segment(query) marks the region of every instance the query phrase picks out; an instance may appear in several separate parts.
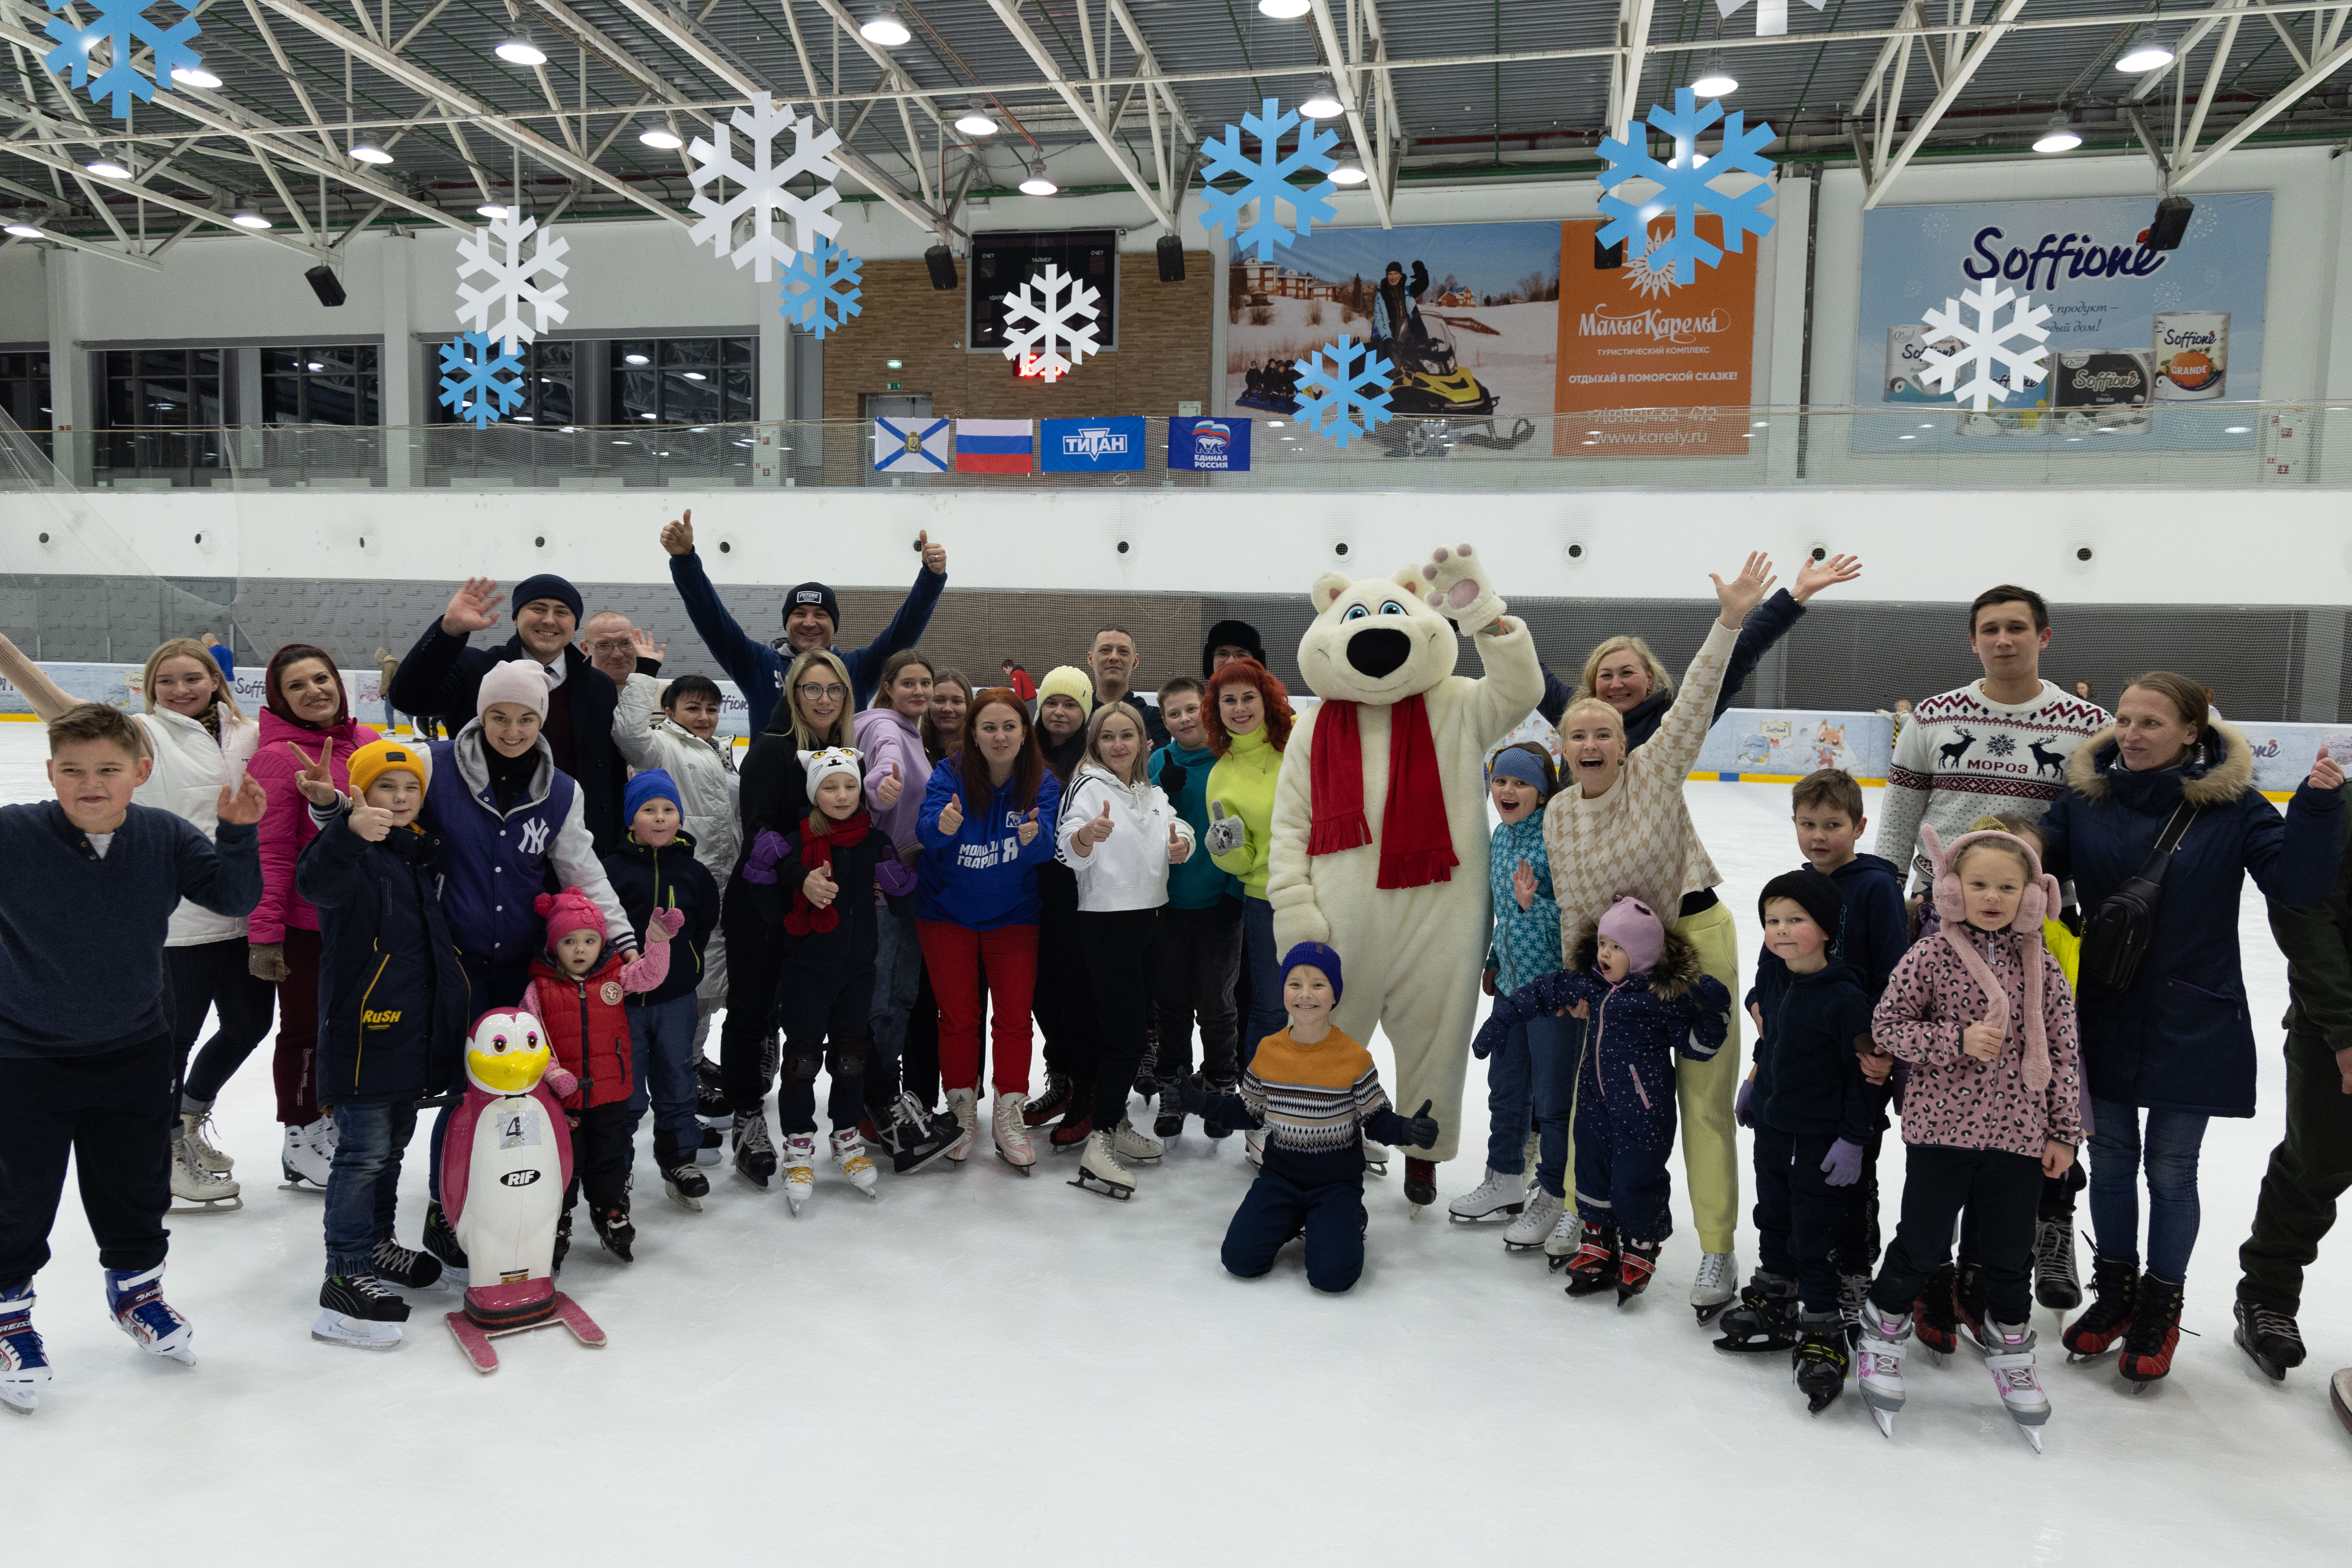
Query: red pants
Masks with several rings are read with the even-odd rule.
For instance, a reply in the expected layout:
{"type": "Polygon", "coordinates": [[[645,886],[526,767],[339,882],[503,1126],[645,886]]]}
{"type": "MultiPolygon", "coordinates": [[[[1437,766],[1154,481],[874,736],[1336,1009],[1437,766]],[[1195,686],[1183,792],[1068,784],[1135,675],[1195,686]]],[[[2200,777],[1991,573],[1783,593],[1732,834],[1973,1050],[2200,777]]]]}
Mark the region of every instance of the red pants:
{"type": "Polygon", "coordinates": [[[273,1054],[273,1074],[278,1096],[278,1118],[285,1126],[307,1126],[321,1116],[317,1096],[317,1048],[320,1025],[318,985],[322,941],[318,931],[289,925],[284,929],[283,957],[289,973],[278,986],[278,1030],[273,1054]]]}
{"type": "Polygon", "coordinates": [[[983,989],[992,1005],[993,1083],[996,1089],[1027,1094],[1032,1050],[1032,1000],[1035,976],[1038,928],[1032,923],[977,931],[950,923],[918,920],[918,935],[939,1007],[939,1052],[941,1081],[947,1089],[976,1089],[980,1062],[983,989]]]}

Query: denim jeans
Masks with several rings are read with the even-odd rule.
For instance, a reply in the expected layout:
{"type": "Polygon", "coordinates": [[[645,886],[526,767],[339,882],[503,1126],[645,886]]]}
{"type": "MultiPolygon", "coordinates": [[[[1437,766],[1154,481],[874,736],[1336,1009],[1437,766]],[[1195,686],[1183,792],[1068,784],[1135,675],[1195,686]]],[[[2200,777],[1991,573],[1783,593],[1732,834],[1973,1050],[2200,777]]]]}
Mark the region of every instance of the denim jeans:
{"type": "Polygon", "coordinates": [[[635,1089],[626,1104],[627,1134],[633,1159],[635,1131],[650,1102],[655,1115],[657,1156],[667,1164],[690,1156],[700,1142],[693,1039],[698,1010],[697,998],[691,993],[652,1005],[630,1005],[626,1010],[632,1040],[635,1089]]]}
{"type": "Polygon", "coordinates": [[[2138,1263],[2138,1177],[2144,1163],[2150,1198],[2146,1271],[2166,1280],[2183,1284],[2201,1219],[2197,1178],[2200,1150],[2209,1118],[2203,1115],[2137,1108],[2094,1098],[2091,1102],[2094,1131],[2090,1138],[2088,1204],[2098,1253],[2105,1258],[2138,1263]]]}
{"type": "Polygon", "coordinates": [[[1286,1027],[1288,1020],[1283,1003],[1283,977],[1274,936],[1274,912],[1268,900],[1253,897],[1244,900],[1244,926],[1245,955],[1250,975],[1250,1011],[1239,1042],[1238,1057],[1242,1068],[1250,1066],[1260,1040],[1286,1027]]]}
{"type": "Polygon", "coordinates": [[[1510,1026],[1504,1039],[1487,1058],[1490,1127],[1486,1168],[1507,1174],[1524,1174],[1526,1137],[1534,1125],[1534,1092],[1530,1044],[1525,1023],[1510,1026]]]}
{"type": "Polygon", "coordinates": [[[875,960],[875,981],[870,1025],[871,1051],[866,1073],[866,1104],[875,1107],[887,1106],[895,1097],[900,1081],[900,1064],[908,1025],[918,995],[922,961],[911,900],[903,915],[886,907],[877,910],[877,941],[875,960]]]}
{"type": "Polygon", "coordinates": [[[373,1272],[371,1257],[375,1242],[393,1237],[402,1156],[416,1127],[416,1112],[412,1100],[406,1098],[346,1100],[332,1107],[339,1139],[325,1194],[324,1228],[328,1275],[373,1272]]]}
{"type": "Polygon", "coordinates": [[[1587,1026],[1582,1021],[1538,1016],[1511,1029],[1513,1039],[1525,1036],[1533,1116],[1539,1134],[1538,1181],[1547,1194],[1564,1199],[1567,1172],[1571,1157],[1572,1116],[1577,1081],[1587,1026]]]}

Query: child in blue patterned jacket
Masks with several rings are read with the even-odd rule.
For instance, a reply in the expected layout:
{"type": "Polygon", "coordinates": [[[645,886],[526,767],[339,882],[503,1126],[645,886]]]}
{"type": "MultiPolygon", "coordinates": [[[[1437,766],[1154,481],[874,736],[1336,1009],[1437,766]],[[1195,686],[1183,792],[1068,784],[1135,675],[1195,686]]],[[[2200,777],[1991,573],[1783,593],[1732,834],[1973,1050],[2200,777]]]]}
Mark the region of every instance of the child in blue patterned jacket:
{"type": "MultiPolygon", "coordinates": [[[[1574,1064],[1557,1048],[1568,1033],[1543,1020],[1496,1032],[1493,1050],[1476,1049],[1489,1063],[1490,1136],[1485,1177],[1479,1186],[1452,1202],[1448,1213],[1459,1224],[1503,1215],[1518,1216],[1506,1233],[1507,1244],[1517,1251],[1542,1244],[1562,1219],[1574,1064]],[[1538,1190],[1530,1204],[1528,1173],[1529,1135],[1541,1126],[1538,1190]]],[[[1543,835],[1543,812],[1558,785],[1557,770],[1544,747],[1529,742],[1505,746],[1489,759],[1489,798],[1501,820],[1491,839],[1489,878],[1495,924],[1481,987],[1489,996],[1507,996],[1561,967],[1560,911],[1555,900],[1543,835]]]]}

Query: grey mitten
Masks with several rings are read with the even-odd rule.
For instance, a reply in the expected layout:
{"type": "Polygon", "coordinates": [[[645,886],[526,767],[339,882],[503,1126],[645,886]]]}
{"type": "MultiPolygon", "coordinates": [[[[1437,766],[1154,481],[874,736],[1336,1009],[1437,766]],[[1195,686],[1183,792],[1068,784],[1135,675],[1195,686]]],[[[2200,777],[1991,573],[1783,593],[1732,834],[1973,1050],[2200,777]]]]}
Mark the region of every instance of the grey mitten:
{"type": "Polygon", "coordinates": [[[290,971],[285,960],[283,942],[248,943],[248,972],[253,977],[273,984],[282,983],[289,977],[290,971]]]}
{"type": "Polygon", "coordinates": [[[1210,804],[1211,821],[1203,838],[1212,856],[1228,854],[1241,847],[1246,841],[1246,828],[1239,816],[1228,816],[1223,802],[1213,799],[1210,804]]]}

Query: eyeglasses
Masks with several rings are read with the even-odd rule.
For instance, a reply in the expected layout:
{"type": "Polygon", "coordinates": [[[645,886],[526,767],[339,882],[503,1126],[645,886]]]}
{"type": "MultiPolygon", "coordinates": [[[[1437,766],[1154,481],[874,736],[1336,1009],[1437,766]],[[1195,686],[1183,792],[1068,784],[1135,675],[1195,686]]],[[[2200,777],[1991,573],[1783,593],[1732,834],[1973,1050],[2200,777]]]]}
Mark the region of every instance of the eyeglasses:
{"type": "Polygon", "coordinates": [[[619,654],[632,652],[635,646],[633,641],[625,639],[607,639],[590,643],[591,651],[596,654],[619,654]]]}
{"type": "Polygon", "coordinates": [[[813,683],[803,683],[795,689],[803,698],[813,700],[822,698],[838,700],[846,695],[846,688],[839,683],[820,684],[813,683]]]}

